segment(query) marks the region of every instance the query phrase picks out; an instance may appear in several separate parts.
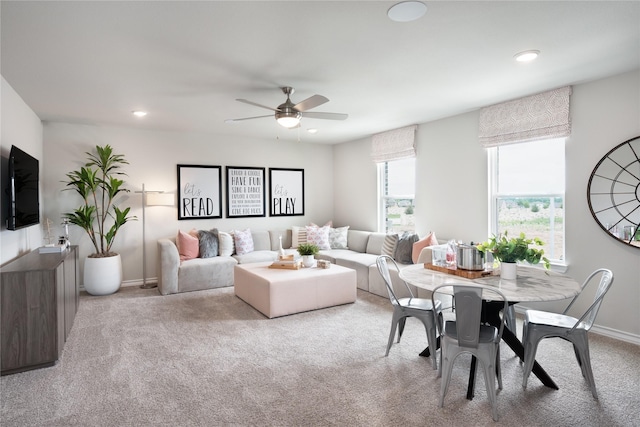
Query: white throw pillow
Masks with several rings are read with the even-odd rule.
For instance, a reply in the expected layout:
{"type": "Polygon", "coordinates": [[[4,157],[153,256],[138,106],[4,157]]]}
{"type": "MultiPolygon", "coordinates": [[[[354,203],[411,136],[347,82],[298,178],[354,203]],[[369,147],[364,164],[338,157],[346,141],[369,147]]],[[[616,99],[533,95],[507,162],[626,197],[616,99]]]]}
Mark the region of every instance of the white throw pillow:
{"type": "Polygon", "coordinates": [[[234,240],[230,233],[220,231],[218,234],[219,244],[219,256],[231,256],[234,252],[234,240]]]}

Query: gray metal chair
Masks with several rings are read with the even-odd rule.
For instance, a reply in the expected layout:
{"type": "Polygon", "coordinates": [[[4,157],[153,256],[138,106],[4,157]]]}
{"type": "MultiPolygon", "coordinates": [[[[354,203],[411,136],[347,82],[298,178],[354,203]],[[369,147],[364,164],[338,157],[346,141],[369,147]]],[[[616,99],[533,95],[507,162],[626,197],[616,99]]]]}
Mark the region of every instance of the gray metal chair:
{"type": "Polygon", "coordinates": [[[583,375],[589,384],[593,397],[598,399],[590,361],[588,338],[588,333],[594,322],[603,299],[613,282],[613,274],[610,270],[601,268],[590,274],[583,284],[580,292],[567,307],[562,314],[533,310],[526,310],[523,331],[524,357],[523,388],[525,388],[534,363],[538,344],[543,338],[558,337],[570,341],[573,345],[575,354],[583,375]],[[600,274],[600,281],[592,304],[581,317],[577,319],[566,314],[590,282],[600,274]]]}
{"type": "Polygon", "coordinates": [[[498,420],[495,384],[497,375],[498,388],[502,390],[502,383],[499,347],[504,327],[504,316],[502,316],[499,328],[481,323],[483,300],[500,301],[504,302],[503,313],[508,311],[508,302],[505,296],[495,288],[477,284],[470,285],[464,284],[449,284],[436,287],[431,295],[434,302],[438,294],[445,293],[454,295],[456,315],[455,320],[447,320],[442,324],[438,320],[438,327],[441,334],[441,363],[439,373],[442,377],[439,407],[443,407],[451,376],[454,361],[461,353],[470,353],[482,364],[488,398],[492,407],[492,415],[494,422],[498,420]],[[447,293],[445,288],[450,289],[447,293]]]}
{"type": "Polygon", "coordinates": [[[386,285],[388,291],[389,297],[394,309],[392,319],[392,323],[385,355],[388,356],[397,328],[398,330],[398,338],[397,342],[399,343],[404,330],[405,323],[407,317],[414,317],[420,320],[424,325],[426,330],[428,345],[431,350],[432,363],[433,369],[437,369],[436,354],[436,348],[437,344],[436,335],[436,328],[434,319],[434,315],[440,314],[441,303],[438,301],[434,303],[428,299],[416,298],[408,285],[403,281],[401,281],[406,288],[406,292],[410,297],[398,297],[395,292],[389,271],[388,262],[392,262],[398,272],[399,270],[397,264],[394,259],[386,255],[382,255],[377,258],[376,263],[378,270],[382,277],[386,285]]]}

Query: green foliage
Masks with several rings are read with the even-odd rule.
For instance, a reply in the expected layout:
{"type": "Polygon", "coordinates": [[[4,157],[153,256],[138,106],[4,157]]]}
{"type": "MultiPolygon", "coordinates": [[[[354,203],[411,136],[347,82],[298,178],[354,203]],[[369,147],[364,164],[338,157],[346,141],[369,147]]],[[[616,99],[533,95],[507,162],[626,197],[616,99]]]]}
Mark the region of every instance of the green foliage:
{"type": "Polygon", "coordinates": [[[535,203],[531,205],[531,212],[539,212],[539,207],[537,203],[535,203]]]}
{"type": "Polygon", "coordinates": [[[405,213],[407,215],[412,215],[414,213],[414,209],[413,206],[408,206],[405,210],[404,214],[405,213]]]}
{"type": "Polygon", "coordinates": [[[300,255],[303,256],[310,255],[314,255],[318,253],[319,252],[319,248],[317,245],[308,243],[303,243],[299,245],[297,249],[300,255]]]}
{"type": "Polygon", "coordinates": [[[83,204],[72,212],[65,213],[63,217],[68,219],[70,223],[81,227],[89,236],[94,246],[95,252],[94,257],[111,256],[111,247],[120,228],[127,222],[136,218],[129,215],[130,208],[120,209],[114,203],[115,198],[121,193],[130,191],[123,188],[124,181],[116,177],[116,175],[127,175],[119,170],[123,164],[128,164],[123,155],[114,154],[111,146],[107,145],[103,147],[97,146],[95,153],[87,153],[88,162],[78,170],[67,173],[66,190],[74,190],[83,198],[83,204]]]}
{"type": "Polygon", "coordinates": [[[523,232],[517,237],[508,238],[507,231],[503,235],[493,236],[487,241],[477,245],[478,250],[482,252],[489,252],[493,254],[495,258],[501,262],[511,262],[526,261],[531,264],[537,264],[542,261],[546,269],[550,269],[550,262],[544,255],[544,250],[528,247],[533,244],[540,246],[545,244],[538,238],[528,239],[523,232]]]}

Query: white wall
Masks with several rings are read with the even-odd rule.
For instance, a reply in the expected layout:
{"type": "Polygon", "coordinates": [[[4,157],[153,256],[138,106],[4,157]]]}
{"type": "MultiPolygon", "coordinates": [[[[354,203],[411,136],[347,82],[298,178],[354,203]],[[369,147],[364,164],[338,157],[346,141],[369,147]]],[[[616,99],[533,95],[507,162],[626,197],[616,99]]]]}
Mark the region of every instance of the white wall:
{"type": "Polygon", "coordinates": [[[0,148],[2,159],[0,174],[2,177],[1,196],[2,223],[0,227],[0,266],[42,245],[42,231],[41,226],[37,225],[18,230],[12,231],[6,228],[7,209],[6,205],[7,201],[5,190],[8,183],[7,169],[9,153],[13,144],[39,160],[40,172],[40,210],[42,219],[43,169],[43,129],[41,121],[36,115],[24,102],[2,76],[0,90],[0,148]]]}
{"type": "MultiPolygon", "coordinates": [[[[581,282],[596,268],[605,267],[614,270],[615,282],[599,313],[596,330],[631,341],[640,342],[640,250],[616,241],[599,228],[589,211],[586,198],[586,188],[591,172],[600,158],[616,145],[640,134],[640,70],[589,83],[574,85],[571,101],[572,135],[566,146],[566,252],[569,265],[567,273],[581,282]]],[[[488,209],[487,156],[477,141],[478,115],[477,111],[428,123],[420,124],[416,133],[417,145],[416,229],[421,236],[432,230],[440,237],[476,241],[488,237],[488,209]]],[[[334,200],[336,208],[335,220],[343,225],[364,218],[365,224],[378,224],[370,218],[376,207],[376,189],[375,170],[364,166],[370,155],[370,140],[359,140],[334,147],[336,186],[340,181],[349,183],[345,189],[336,188],[334,200]],[[355,174],[353,165],[360,165],[363,169],[355,174]]],[[[583,312],[592,300],[594,291],[589,289],[572,314],[583,312]]],[[[541,305],[543,308],[561,310],[567,305],[563,303],[541,305]]]]}
{"type": "MultiPolygon", "coordinates": [[[[81,165],[86,157],[84,153],[92,150],[95,145],[111,145],[117,153],[124,154],[129,163],[125,170],[129,176],[125,178],[126,188],[131,190],[123,204],[132,208],[132,212],[139,220],[125,225],[117,237],[113,249],[123,257],[124,281],[140,281],[142,277],[142,196],[133,191],[140,191],[143,182],[147,190],[162,190],[177,194],[177,164],[265,167],[268,181],[268,167],[301,168],[305,169],[305,216],[285,217],[268,217],[268,204],[266,217],[207,220],[177,220],[177,207],[146,207],[147,278],[156,278],[157,239],[175,235],[178,229],[184,230],[217,228],[223,230],[251,228],[258,230],[304,225],[310,222],[323,223],[333,218],[333,163],[331,146],[315,144],[269,140],[240,140],[221,135],[151,131],[103,126],[93,126],[57,123],[46,123],[44,127],[44,152],[46,160],[44,168],[44,214],[59,223],[62,214],[80,205],[80,198],[73,191],[63,191],[65,174],[81,165]]],[[[71,242],[80,245],[81,260],[93,251],[89,239],[79,227],[71,227],[71,242]]],[[[225,172],[223,167],[223,207],[226,206],[224,183],[225,172]]],[[[268,186],[265,193],[268,199],[268,186]]]]}

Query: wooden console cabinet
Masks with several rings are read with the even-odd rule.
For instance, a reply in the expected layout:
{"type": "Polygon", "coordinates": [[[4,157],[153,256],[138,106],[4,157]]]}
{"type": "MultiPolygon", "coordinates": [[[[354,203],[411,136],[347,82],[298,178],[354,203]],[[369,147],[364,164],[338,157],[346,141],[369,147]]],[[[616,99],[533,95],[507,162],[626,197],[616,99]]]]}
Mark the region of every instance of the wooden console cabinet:
{"type": "Polygon", "coordinates": [[[62,253],[41,254],[36,250],[15,260],[1,268],[0,311],[0,343],[1,347],[0,370],[3,375],[54,365],[61,355],[63,348],[72,326],[79,303],[79,285],[78,250],[76,245],[62,253]]]}

